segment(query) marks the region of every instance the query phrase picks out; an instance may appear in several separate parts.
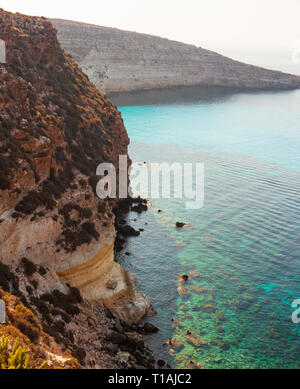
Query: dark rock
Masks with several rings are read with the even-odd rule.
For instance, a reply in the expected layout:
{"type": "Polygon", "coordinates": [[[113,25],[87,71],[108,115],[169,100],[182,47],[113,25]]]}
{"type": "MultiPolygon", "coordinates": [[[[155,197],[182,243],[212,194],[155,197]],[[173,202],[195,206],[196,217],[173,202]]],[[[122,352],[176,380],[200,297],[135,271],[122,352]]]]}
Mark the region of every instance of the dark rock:
{"type": "Polygon", "coordinates": [[[109,354],[114,355],[118,352],[118,345],[116,344],[109,344],[111,343],[107,344],[102,347],[103,349],[104,350],[109,353],[109,354]]]}
{"type": "Polygon", "coordinates": [[[153,357],[149,357],[148,362],[149,363],[152,365],[155,364],[155,359],[153,357]]]}
{"type": "Polygon", "coordinates": [[[146,211],[148,210],[148,206],[146,204],[140,203],[131,207],[131,210],[138,213],[143,213],[141,212],[146,211]]]}
{"type": "Polygon", "coordinates": [[[117,332],[122,334],[124,333],[124,329],[120,322],[121,321],[117,318],[115,318],[115,322],[114,327],[117,332]]]}
{"type": "Polygon", "coordinates": [[[107,340],[114,344],[121,344],[126,343],[128,339],[126,335],[121,334],[115,331],[111,331],[113,332],[109,335],[107,340]]]}
{"type": "Polygon", "coordinates": [[[140,235],[140,232],[135,230],[134,228],[129,225],[127,225],[123,227],[120,227],[117,229],[119,233],[125,237],[136,236],[140,235]]]}
{"type": "Polygon", "coordinates": [[[156,327],[156,326],[150,323],[146,322],[147,323],[142,324],[144,323],[135,324],[130,327],[130,330],[144,335],[156,333],[160,330],[156,327]]]}
{"type": "Polygon", "coordinates": [[[139,352],[135,352],[133,355],[135,358],[138,364],[143,366],[148,367],[148,362],[147,358],[143,357],[139,352]]]}
{"type": "Polygon", "coordinates": [[[138,364],[133,364],[132,367],[132,369],[145,369],[145,367],[144,366],[136,365],[138,364]]]}
{"type": "Polygon", "coordinates": [[[123,248],[124,244],[126,243],[125,240],[126,239],[121,238],[117,235],[115,239],[115,248],[116,252],[120,252],[123,248]]]}
{"type": "Polygon", "coordinates": [[[156,326],[152,324],[147,322],[146,324],[145,322],[143,329],[144,333],[149,334],[153,333],[157,333],[159,330],[156,326]]]}
{"type": "Polygon", "coordinates": [[[158,366],[161,367],[165,366],[166,362],[162,360],[158,360],[157,363],[158,366]]]}

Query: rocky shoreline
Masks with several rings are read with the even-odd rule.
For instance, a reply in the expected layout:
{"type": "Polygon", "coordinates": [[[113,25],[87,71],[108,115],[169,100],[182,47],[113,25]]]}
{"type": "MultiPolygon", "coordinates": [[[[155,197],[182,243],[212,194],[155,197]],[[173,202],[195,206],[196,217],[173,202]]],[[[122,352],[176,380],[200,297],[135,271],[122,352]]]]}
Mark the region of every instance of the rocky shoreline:
{"type": "MultiPolygon", "coordinates": [[[[160,359],[156,360],[153,355],[152,351],[145,345],[146,338],[159,331],[158,328],[150,323],[140,323],[129,326],[115,317],[111,317],[114,322],[113,328],[109,333],[107,339],[107,343],[102,346],[105,351],[112,355],[117,355],[120,359],[121,363],[124,368],[135,369],[145,368],[149,369],[172,368],[164,360],[160,359]]],[[[107,316],[111,316],[109,312],[107,316]]]]}
{"type": "MultiPolygon", "coordinates": [[[[146,322],[134,324],[130,326],[116,318],[115,317],[116,324],[114,329],[116,330],[117,334],[112,335],[113,339],[113,343],[118,342],[120,349],[126,353],[129,353],[135,357],[137,362],[145,368],[172,368],[166,361],[159,359],[156,361],[150,349],[146,347],[144,342],[147,337],[159,331],[157,327],[150,323],[146,322]]],[[[141,230],[136,230],[126,222],[125,217],[130,212],[142,213],[148,210],[148,200],[140,197],[135,198],[128,198],[119,202],[117,207],[114,208],[115,220],[115,228],[117,232],[115,240],[115,250],[116,254],[122,251],[128,237],[135,237],[140,235],[141,230]]],[[[129,367],[137,368],[137,364],[129,365],[129,367]]],[[[157,313],[153,310],[152,315],[157,313]]],[[[117,348],[113,347],[114,351],[117,348]]],[[[128,255],[130,253],[124,253],[128,255]]]]}

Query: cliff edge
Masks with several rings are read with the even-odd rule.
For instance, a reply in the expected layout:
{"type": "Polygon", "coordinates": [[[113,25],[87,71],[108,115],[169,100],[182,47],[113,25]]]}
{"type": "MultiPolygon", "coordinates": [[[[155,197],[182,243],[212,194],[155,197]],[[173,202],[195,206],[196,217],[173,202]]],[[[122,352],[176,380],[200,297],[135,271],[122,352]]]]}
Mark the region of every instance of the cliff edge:
{"type": "Polygon", "coordinates": [[[101,336],[105,339],[109,336],[115,320],[105,314],[105,307],[124,323],[131,326],[151,311],[150,299],[136,288],[134,277],[126,272],[114,259],[115,230],[113,209],[118,205],[118,200],[101,200],[96,196],[95,187],[99,178],[95,175],[97,165],[101,162],[111,162],[117,167],[120,154],[127,155],[128,138],[121,116],[116,107],[99,92],[69,55],[65,54],[57,40],[56,31],[48,20],[19,14],[13,14],[0,10],[0,37],[6,44],[6,63],[0,65],[0,285],[5,291],[21,298],[24,304],[34,309],[46,330],[66,347],[71,349],[82,364],[92,367],[118,366],[118,362],[101,358],[101,336]]]}

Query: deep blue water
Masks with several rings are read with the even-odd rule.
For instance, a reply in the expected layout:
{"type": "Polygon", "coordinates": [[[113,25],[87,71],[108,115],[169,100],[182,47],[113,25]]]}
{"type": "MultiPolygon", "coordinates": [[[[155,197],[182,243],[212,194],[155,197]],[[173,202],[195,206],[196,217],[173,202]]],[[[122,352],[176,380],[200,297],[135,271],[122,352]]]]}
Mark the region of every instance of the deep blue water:
{"type": "Polygon", "coordinates": [[[182,199],[150,199],[152,206],[148,212],[141,215],[130,214],[128,218],[135,228],[145,228],[140,237],[129,239],[126,250],[131,252],[132,256],[119,255],[118,260],[137,276],[140,288],[150,295],[158,314],[150,320],[162,330],[148,341],[158,355],[163,355],[173,366],[186,367],[191,359],[209,368],[300,368],[300,324],[294,324],[291,319],[291,302],[300,295],[300,91],[283,92],[237,93],[214,93],[206,98],[183,98],[157,103],[153,102],[120,107],[131,142],[129,153],[134,161],[161,162],[203,162],[205,166],[205,204],[200,210],[187,210],[182,199]],[[190,274],[185,294],[178,294],[178,281],[176,275],[190,274]],[[170,337],[176,337],[183,344],[176,350],[162,345],[170,337]],[[188,222],[189,226],[179,230],[173,226],[177,220],[188,222]],[[194,341],[185,332],[191,331],[194,341]],[[173,317],[177,322],[170,322],[173,317]]]}

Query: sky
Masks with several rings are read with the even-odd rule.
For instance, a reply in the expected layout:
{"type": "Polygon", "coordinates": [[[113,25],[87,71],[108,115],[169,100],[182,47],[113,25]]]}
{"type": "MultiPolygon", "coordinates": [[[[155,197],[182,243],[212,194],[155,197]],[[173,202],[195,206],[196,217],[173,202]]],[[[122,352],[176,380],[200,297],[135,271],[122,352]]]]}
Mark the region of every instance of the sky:
{"type": "Polygon", "coordinates": [[[270,67],[289,66],[300,73],[300,53],[299,64],[291,62],[296,49],[300,52],[300,0],[150,0],[87,0],[78,2],[67,0],[53,0],[49,1],[33,0],[1,0],[0,7],[8,11],[17,12],[38,16],[67,19],[156,35],[203,47],[247,62],[262,65],[266,62],[270,62],[270,67]]]}

